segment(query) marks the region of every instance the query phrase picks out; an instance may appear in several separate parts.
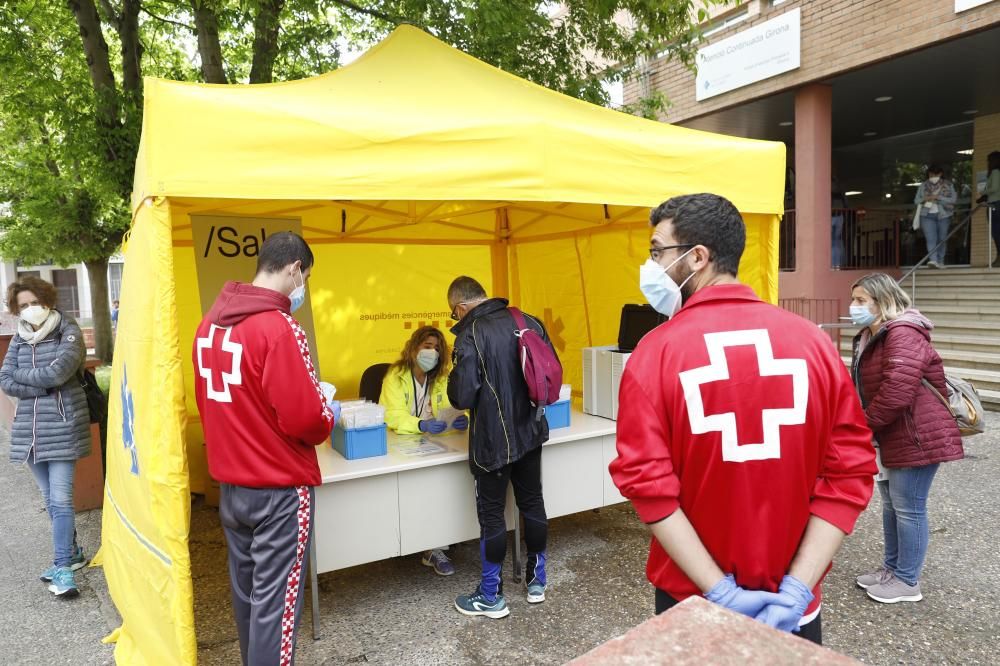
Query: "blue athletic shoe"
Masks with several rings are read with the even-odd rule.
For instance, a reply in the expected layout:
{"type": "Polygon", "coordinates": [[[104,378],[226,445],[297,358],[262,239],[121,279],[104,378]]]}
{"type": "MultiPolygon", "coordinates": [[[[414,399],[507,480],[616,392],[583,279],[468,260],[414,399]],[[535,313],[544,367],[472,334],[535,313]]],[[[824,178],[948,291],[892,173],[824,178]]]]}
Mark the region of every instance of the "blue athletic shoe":
{"type": "Polygon", "coordinates": [[[456,598],[455,607],[460,613],[471,616],[484,616],[493,619],[499,619],[507,616],[510,612],[503,595],[498,593],[492,602],[482,592],[478,585],[472,595],[460,595],[456,598]]]}
{"type": "MultiPolygon", "coordinates": [[[[88,561],[81,546],[77,546],[73,556],[68,567],[73,571],[77,571],[87,565],[88,561]]],[[[39,577],[41,581],[47,583],[51,582],[58,568],[53,565],[43,572],[39,577]]]]}
{"type": "Polygon", "coordinates": [[[536,578],[527,584],[527,603],[537,604],[545,601],[545,597],[546,585],[541,582],[536,578]]]}
{"type": "Polygon", "coordinates": [[[56,570],[48,587],[49,591],[59,597],[70,598],[78,596],[79,591],[75,583],[75,576],[73,571],[68,567],[63,567],[56,570]]]}

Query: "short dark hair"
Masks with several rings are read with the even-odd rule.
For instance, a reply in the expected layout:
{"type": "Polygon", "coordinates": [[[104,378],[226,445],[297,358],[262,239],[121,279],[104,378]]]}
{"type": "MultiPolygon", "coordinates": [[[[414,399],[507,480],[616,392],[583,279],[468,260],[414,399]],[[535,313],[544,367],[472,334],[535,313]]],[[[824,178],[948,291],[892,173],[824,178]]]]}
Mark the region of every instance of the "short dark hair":
{"type": "Polygon", "coordinates": [[[987,155],[987,168],[991,171],[994,169],[1000,169],[1000,151],[993,151],[987,155]]]}
{"type": "Polygon", "coordinates": [[[448,299],[449,303],[457,303],[468,302],[486,298],[486,292],[480,283],[471,277],[465,276],[461,276],[453,280],[448,290],[448,299]]]}
{"type": "Polygon", "coordinates": [[[737,208],[726,198],[711,193],[700,193],[674,197],[664,202],[651,212],[650,222],[653,227],[666,220],[671,221],[674,237],[679,244],[702,245],[710,250],[710,259],[714,264],[717,272],[736,276],[746,242],[746,230],[744,222],[737,208]]]}
{"type": "Polygon", "coordinates": [[[17,316],[21,313],[17,303],[17,296],[23,292],[30,292],[34,294],[42,306],[53,309],[56,305],[58,295],[56,289],[51,283],[34,276],[26,276],[8,285],[7,300],[8,311],[13,315],[17,316]]]}
{"type": "Polygon", "coordinates": [[[257,274],[268,273],[276,273],[287,266],[301,260],[301,267],[303,271],[313,266],[314,262],[314,256],[306,241],[300,236],[292,232],[277,232],[268,236],[260,248],[257,261],[257,274]]]}
{"type": "Polygon", "coordinates": [[[938,164],[932,164],[927,168],[927,173],[930,174],[934,173],[944,175],[944,169],[938,164]]]}

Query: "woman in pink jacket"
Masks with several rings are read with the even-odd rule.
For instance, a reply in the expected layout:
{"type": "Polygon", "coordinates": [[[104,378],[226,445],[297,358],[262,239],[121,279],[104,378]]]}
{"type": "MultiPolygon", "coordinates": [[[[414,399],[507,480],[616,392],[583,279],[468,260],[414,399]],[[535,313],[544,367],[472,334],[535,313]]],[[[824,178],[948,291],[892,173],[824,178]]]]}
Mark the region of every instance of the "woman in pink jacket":
{"type": "Polygon", "coordinates": [[[857,584],[867,590],[868,596],[884,604],[921,600],[920,575],[928,546],[929,532],[926,504],[931,485],[940,463],[964,458],[960,432],[950,413],[927,383],[943,396],[948,396],[942,360],[931,344],[932,323],[911,305],[910,297],[886,274],[872,274],[857,280],[852,289],[851,316],[854,323],[863,327],[854,340],[852,374],[876,442],[880,471],[877,485],[882,498],[885,553],[882,568],[857,578],[857,584]]]}

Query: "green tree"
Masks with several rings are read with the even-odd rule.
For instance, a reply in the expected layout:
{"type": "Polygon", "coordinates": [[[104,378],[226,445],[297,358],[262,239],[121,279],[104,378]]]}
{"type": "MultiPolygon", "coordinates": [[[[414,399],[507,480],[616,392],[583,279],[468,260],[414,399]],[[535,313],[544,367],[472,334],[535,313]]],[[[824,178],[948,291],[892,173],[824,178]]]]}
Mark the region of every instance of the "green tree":
{"type": "Polygon", "coordinates": [[[410,23],[489,63],[550,88],[596,103],[607,102],[601,82],[633,76],[636,63],[662,51],[692,66],[698,33],[695,23],[705,19],[704,7],[718,0],[567,0],[560,5],[532,0],[116,0],[8,0],[0,5],[0,65],[4,72],[0,95],[0,201],[10,202],[10,215],[0,217],[0,253],[25,260],[52,258],[63,263],[86,262],[90,276],[98,357],[110,361],[112,349],[107,289],[107,260],[118,248],[130,223],[130,197],[141,126],[143,74],[214,83],[261,83],[305,77],[333,69],[339,64],[341,46],[359,49],[379,40],[398,24],[410,23]]]}

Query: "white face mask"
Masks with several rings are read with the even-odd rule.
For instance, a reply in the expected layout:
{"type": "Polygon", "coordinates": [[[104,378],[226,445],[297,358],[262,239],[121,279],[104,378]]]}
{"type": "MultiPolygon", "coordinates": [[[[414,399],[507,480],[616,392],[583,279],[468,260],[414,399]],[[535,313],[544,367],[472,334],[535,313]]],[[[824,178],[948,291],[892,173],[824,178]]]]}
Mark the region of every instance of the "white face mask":
{"type": "Polygon", "coordinates": [[[940,180],[940,176],[930,176],[929,181],[933,184],[937,184],[940,180]]]}
{"type": "Polygon", "coordinates": [[[672,318],[681,307],[683,300],[681,288],[696,274],[694,272],[690,275],[679,285],[671,278],[667,271],[691,252],[695,248],[691,248],[669,265],[666,269],[650,258],[640,268],[640,288],[649,303],[656,311],[672,318]]]}
{"type": "Polygon", "coordinates": [[[290,312],[294,313],[304,303],[305,297],[305,290],[304,281],[300,268],[299,270],[299,277],[302,282],[302,284],[295,287],[288,297],[291,301],[290,312]]]}
{"type": "Polygon", "coordinates": [[[433,349],[420,349],[417,354],[416,361],[419,367],[425,372],[429,372],[438,365],[440,355],[438,351],[433,349]]]}
{"type": "Polygon", "coordinates": [[[20,316],[22,320],[34,326],[41,326],[46,320],[50,313],[50,309],[40,305],[32,305],[21,311],[20,316]]]}

